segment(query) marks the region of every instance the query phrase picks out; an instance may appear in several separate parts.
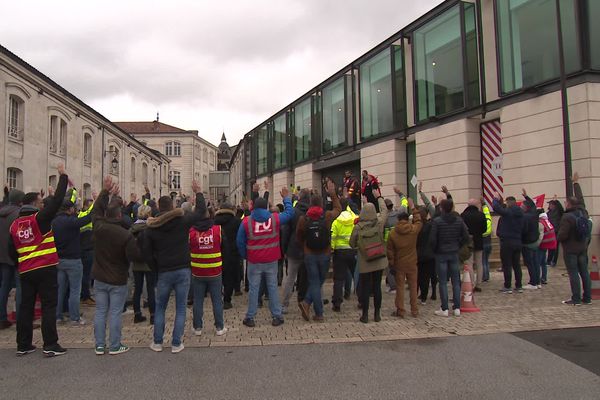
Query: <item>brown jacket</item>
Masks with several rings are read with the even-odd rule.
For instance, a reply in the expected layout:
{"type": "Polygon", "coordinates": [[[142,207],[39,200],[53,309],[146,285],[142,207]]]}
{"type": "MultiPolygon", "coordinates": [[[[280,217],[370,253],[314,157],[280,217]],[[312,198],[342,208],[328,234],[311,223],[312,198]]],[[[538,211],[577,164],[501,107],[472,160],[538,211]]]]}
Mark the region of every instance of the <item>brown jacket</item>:
{"type": "MultiPolygon", "coordinates": [[[[376,224],[383,238],[384,226],[389,212],[382,197],[379,197],[377,201],[381,212],[378,217],[375,210],[375,206],[371,203],[364,204],[360,214],[359,219],[352,232],[350,240],[350,246],[356,249],[360,248],[358,244],[361,230],[369,228],[376,224]]],[[[367,273],[385,269],[388,265],[388,260],[384,257],[369,261],[364,258],[360,251],[357,251],[357,256],[359,271],[359,273],[367,273]]]]}
{"type": "MultiPolygon", "coordinates": [[[[305,220],[308,217],[302,216],[298,219],[296,230],[296,237],[299,243],[303,246],[304,254],[331,254],[331,246],[329,246],[325,249],[321,251],[317,251],[309,249],[306,245],[304,237],[306,223],[305,220]]],[[[341,206],[339,199],[335,193],[329,193],[330,198],[331,197],[333,206],[333,210],[325,212],[325,222],[328,230],[331,231],[331,226],[334,220],[339,216],[342,211],[341,206]]]]}
{"type": "Polygon", "coordinates": [[[395,269],[403,271],[417,270],[417,239],[422,227],[422,223],[420,213],[414,208],[412,212],[413,218],[412,223],[405,220],[399,221],[390,233],[387,244],[387,256],[389,264],[395,269]]]}

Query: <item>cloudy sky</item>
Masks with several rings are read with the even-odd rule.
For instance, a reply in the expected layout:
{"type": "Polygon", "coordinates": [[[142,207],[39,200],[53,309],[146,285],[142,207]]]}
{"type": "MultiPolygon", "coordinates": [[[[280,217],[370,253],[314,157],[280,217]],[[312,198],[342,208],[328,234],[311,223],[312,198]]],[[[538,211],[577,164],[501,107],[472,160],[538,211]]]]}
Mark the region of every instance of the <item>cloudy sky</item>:
{"type": "Polygon", "coordinates": [[[438,4],[442,0],[321,0],[145,1],[103,0],[73,1],[55,0],[42,2],[5,2],[2,7],[4,17],[0,26],[0,43],[113,121],[151,121],[160,112],[160,121],[183,128],[198,130],[201,136],[218,145],[223,129],[231,145],[236,144],[244,134],[326,78],[438,4]]]}

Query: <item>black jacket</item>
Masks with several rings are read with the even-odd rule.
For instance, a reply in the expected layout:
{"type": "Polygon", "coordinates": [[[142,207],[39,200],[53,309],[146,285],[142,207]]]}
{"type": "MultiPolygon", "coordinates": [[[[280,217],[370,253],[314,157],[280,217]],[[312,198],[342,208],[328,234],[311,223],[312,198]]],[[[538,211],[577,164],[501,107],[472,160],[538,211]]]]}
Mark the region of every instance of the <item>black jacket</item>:
{"type": "Polygon", "coordinates": [[[516,245],[522,245],[522,233],[524,221],[523,211],[519,206],[505,207],[496,200],[494,200],[492,205],[494,211],[501,216],[498,222],[497,231],[497,235],[502,241],[516,245]]]}
{"type": "Polygon", "coordinates": [[[435,254],[457,254],[461,247],[468,241],[469,237],[468,230],[461,217],[457,213],[453,212],[448,214],[443,214],[433,220],[430,236],[430,244],[435,254]]]}
{"type": "Polygon", "coordinates": [[[52,223],[52,227],[54,234],[58,257],[62,259],[81,259],[81,253],[80,228],[86,225],[92,221],[92,213],[82,218],[78,218],[74,215],[69,215],[65,213],[61,213],[56,216],[52,223]]]}
{"type": "Polygon", "coordinates": [[[237,232],[241,223],[241,219],[236,217],[234,210],[223,209],[219,209],[215,215],[214,224],[221,226],[222,232],[222,255],[224,267],[231,265],[238,266],[240,258],[236,243],[237,232]]]}
{"type": "Polygon", "coordinates": [[[524,218],[522,234],[522,241],[523,245],[531,244],[536,242],[539,237],[539,215],[536,209],[535,204],[532,199],[527,196],[526,195],[524,203],[528,206],[528,211],[524,212],[524,218]]]}
{"type": "Polygon", "coordinates": [[[301,199],[296,204],[294,208],[294,217],[289,225],[289,238],[287,243],[287,247],[285,250],[285,254],[290,258],[303,260],[304,257],[303,246],[296,238],[296,232],[297,224],[299,219],[304,217],[309,207],[309,204],[301,199]]]}
{"type": "Polygon", "coordinates": [[[483,241],[482,236],[487,229],[487,223],[484,212],[482,212],[475,206],[470,205],[465,209],[461,215],[464,222],[468,229],[469,233],[473,238],[473,246],[474,250],[483,250],[483,241]]]}
{"type": "Polygon", "coordinates": [[[190,268],[189,231],[191,227],[202,219],[202,210],[206,210],[205,200],[202,194],[198,193],[196,196],[196,211],[185,216],[182,209],[176,209],[166,212],[161,213],[155,218],[149,218],[147,224],[147,228],[143,233],[142,247],[145,260],[149,267],[155,271],[160,272],[172,271],[184,268],[190,268]]]}
{"type": "Polygon", "coordinates": [[[433,260],[435,257],[430,241],[430,237],[432,226],[432,220],[427,220],[429,221],[425,221],[419,234],[417,240],[417,246],[418,262],[421,263],[433,260]]]}
{"type": "Polygon", "coordinates": [[[6,205],[0,209],[0,264],[14,265],[14,263],[8,252],[4,249],[8,249],[8,245],[10,241],[10,232],[9,230],[11,225],[18,216],[19,214],[20,207],[16,205],[6,205]]]}

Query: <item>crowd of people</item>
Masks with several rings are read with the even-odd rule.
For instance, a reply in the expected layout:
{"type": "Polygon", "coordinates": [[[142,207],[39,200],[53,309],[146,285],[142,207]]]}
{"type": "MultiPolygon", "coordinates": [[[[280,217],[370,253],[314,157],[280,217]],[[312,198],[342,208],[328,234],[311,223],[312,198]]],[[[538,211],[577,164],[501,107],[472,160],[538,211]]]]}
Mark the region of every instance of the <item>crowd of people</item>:
{"type": "MultiPolygon", "coordinates": [[[[173,354],[182,351],[187,305],[193,305],[193,334],[200,337],[205,331],[203,307],[205,297],[210,296],[216,336],[225,335],[224,310],[231,309],[234,297],[242,294],[243,282],[248,292],[247,311],[242,325],[255,328],[258,308],[267,300],[274,328],[283,324],[295,291],[299,313],[304,320],[322,324],[328,299],[323,298],[323,286],[331,266],[333,271],[332,313],[342,312],[342,306],[355,292],[362,323],[369,323],[370,298],[374,298],[372,321],[381,322],[382,282],[395,297],[394,319],[407,317],[403,290],[407,284],[411,317],[419,317],[419,306],[439,296],[440,308],[434,314],[443,317],[461,315],[461,264],[471,265],[473,289],[479,292],[490,277],[492,222],[490,206],[482,199],[471,199],[460,215],[447,188],[442,186],[443,200],[424,193],[419,182],[420,206],[394,186],[399,206],[381,196],[381,181],[363,170],[362,183],[348,170],[340,187],[327,177],[322,188],[281,189],[281,202],[275,205],[266,182],[263,196],[259,196],[259,185],[254,183],[250,198],[239,206],[226,202],[217,205],[205,198],[200,187],[194,181],[191,196],[152,198],[148,188],[139,202],[135,193],[125,203],[111,177],[104,178],[102,190],[91,199],[79,199],[74,183],[69,179],[63,165],[58,165],[58,186],[45,197],[43,191],[26,193],[5,188],[5,197],[0,210],[0,268],[0,329],[10,328],[6,304],[12,287],[16,287],[17,327],[17,355],[21,356],[34,352],[33,337],[35,299],[41,300],[41,328],[44,355],[57,356],[67,352],[58,342],[57,323],[69,323],[76,326],[87,324],[80,311],[80,304],[96,307],[93,321],[96,355],[125,353],[130,349],[121,340],[122,318],[130,302],[134,309],[133,323],[148,321],[142,310],[147,306],[154,335],[150,347],[156,353],[163,350],[167,304],[174,293],[175,315],[170,347],[173,354]],[[452,310],[449,304],[448,281],[451,287],[452,310]],[[278,286],[283,286],[281,302],[278,286]]],[[[520,205],[513,196],[504,199],[496,192],[491,208],[500,216],[497,227],[504,280],[502,294],[540,289],[548,282],[547,265],[556,266],[560,242],[571,285],[572,297],[562,302],[569,305],[591,304],[591,290],[587,254],[592,228],[576,173],[573,178],[575,197],[567,197],[564,210],[556,198],[549,202],[548,211],[540,210],[524,190],[520,205]],[[529,281],[523,286],[521,258],[527,268],[529,281]]]]}

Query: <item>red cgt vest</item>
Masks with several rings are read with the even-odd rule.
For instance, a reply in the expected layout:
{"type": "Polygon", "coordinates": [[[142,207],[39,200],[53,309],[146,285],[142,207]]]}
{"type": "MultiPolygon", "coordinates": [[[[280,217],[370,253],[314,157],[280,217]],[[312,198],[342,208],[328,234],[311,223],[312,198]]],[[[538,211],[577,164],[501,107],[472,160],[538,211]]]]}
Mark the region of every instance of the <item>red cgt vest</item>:
{"type": "Polygon", "coordinates": [[[192,275],[198,277],[215,277],[221,275],[222,271],[221,236],[221,227],[217,225],[213,225],[209,230],[200,232],[194,228],[190,228],[189,233],[189,244],[191,255],[191,265],[192,275]]]}
{"type": "Polygon", "coordinates": [[[280,260],[281,256],[279,230],[279,215],[275,212],[268,221],[260,222],[255,221],[251,216],[243,220],[244,228],[247,235],[247,260],[251,263],[269,263],[280,260]]]}
{"type": "Polygon", "coordinates": [[[557,248],[557,241],[555,229],[549,220],[541,218],[540,221],[544,228],[544,233],[543,238],[540,244],[539,248],[543,250],[552,250],[557,248]]]}
{"type": "Polygon", "coordinates": [[[51,230],[43,236],[40,230],[36,219],[37,213],[32,215],[17,218],[12,224],[10,228],[10,232],[15,247],[18,254],[18,270],[20,274],[38,269],[57,265],[59,260],[52,230],[51,230]]]}

